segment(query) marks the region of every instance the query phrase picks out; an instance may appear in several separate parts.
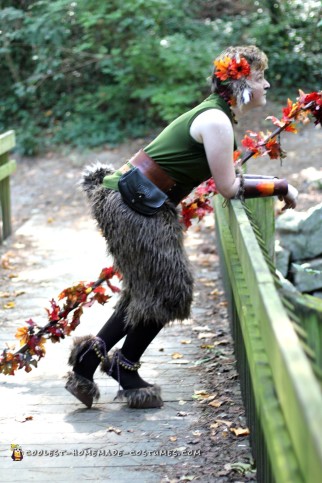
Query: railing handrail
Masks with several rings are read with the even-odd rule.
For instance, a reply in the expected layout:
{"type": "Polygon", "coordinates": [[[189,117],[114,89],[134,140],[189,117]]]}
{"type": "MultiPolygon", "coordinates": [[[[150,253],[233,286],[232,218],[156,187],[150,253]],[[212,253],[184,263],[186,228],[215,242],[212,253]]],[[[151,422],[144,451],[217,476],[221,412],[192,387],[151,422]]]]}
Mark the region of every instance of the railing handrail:
{"type": "MultiPolygon", "coordinates": [[[[301,481],[301,474],[304,481],[315,483],[322,473],[322,435],[320,429],[322,422],[322,399],[320,383],[317,379],[292,322],[283,305],[267,262],[270,263],[266,246],[260,235],[261,231],[256,223],[251,222],[246,213],[248,209],[238,201],[229,202],[227,209],[222,207],[222,198],[215,197],[216,228],[221,247],[226,284],[231,293],[230,302],[231,313],[236,313],[237,323],[237,331],[243,335],[236,342],[236,346],[244,343],[247,363],[253,385],[256,410],[260,423],[266,430],[266,445],[274,478],[267,478],[262,481],[291,481],[286,478],[288,462],[276,449],[283,435],[274,433],[274,406],[276,415],[285,427],[284,439],[289,438],[293,456],[293,461],[297,461],[299,476],[295,481],[301,481]],[[271,374],[271,396],[266,399],[260,398],[262,382],[258,375],[261,369],[251,344],[246,344],[246,340],[252,340],[253,348],[260,342],[263,352],[262,356],[267,362],[266,372],[271,374]],[[263,250],[267,255],[265,260],[263,250]]],[[[264,215],[274,217],[273,209],[266,200],[255,200],[262,205],[262,210],[271,210],[264,215]]]]}

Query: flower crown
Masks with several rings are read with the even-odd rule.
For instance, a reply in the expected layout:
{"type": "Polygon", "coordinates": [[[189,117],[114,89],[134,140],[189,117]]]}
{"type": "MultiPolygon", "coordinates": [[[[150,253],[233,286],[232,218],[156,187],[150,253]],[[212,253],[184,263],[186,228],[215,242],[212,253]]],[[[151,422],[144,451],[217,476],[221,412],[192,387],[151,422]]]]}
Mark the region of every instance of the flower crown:
{"type": "Polygon", "coordinates": [[[215,69],[214,75],[222,81],[226,81],[237,80],[248,77],[250,73],[251,69],[249,63],[244,57],[240,57],[232,58],[225,56],[224,58],[214,61],[215,69]]]}

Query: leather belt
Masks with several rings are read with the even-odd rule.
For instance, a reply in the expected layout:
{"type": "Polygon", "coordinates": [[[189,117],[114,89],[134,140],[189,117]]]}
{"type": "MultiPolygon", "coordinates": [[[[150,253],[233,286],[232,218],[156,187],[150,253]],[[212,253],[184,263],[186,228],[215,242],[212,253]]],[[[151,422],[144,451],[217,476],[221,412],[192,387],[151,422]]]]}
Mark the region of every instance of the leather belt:
{"type": "Polygon", "coordinates": [[[177,184],[149,155],[142,150],[141,150],[133,156],[129,161],[131,165],[136,167],[152,182],[160,189],[166,193],[167,193],[177,184]]]}
{"type": "Polygon", "coordinates": [[[178,185],[162,168],[157,162],[152,159],[144,150],[140,150],[127,162],[130,163],[124,165],[118,170],[124,173],[130,170],[131,168],[129,164],[136,167],[152,182],[160,189],[167,194],[168,198],[176,205],[186,196],[189,194],[190,190],[188,192],[182,185],[178,185]]]}

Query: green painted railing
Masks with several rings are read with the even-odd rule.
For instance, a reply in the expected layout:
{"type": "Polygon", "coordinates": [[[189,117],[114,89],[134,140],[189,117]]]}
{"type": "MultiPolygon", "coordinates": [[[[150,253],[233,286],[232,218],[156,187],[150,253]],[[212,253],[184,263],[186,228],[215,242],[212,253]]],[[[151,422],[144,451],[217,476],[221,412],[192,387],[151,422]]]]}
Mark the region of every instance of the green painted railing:
{"type": "Polygon", "coordinates": [[[11,210],[10,187],[10,175],[16,170],[16,162],[9,159],[9,152],[15,147],[15,136],[14,131],[10,131],[0,135],[0,243],[11,234],[12,230],[11,223],[11,210]]]}
{"type": "Polygon", "coordinates": [[[312,323],[307,318],[307,297],[300,294],[292,295],[284,289],[276,275],[273,261],[274,223],[273,200],[269,198],[245,202],[233,201],[223,208],[223,198],[217,196],[214,201],[215,209],[217,238],[221,259],[223,278],[229,306],[238,367],[245,406],[251,433],[252,448],[256,462],[259,482],[294,483],[298,482],[317,483],[322,480],[322,412],[321,373],[321,322],[316,315],[322,313],[311,307],[312,323]]]}

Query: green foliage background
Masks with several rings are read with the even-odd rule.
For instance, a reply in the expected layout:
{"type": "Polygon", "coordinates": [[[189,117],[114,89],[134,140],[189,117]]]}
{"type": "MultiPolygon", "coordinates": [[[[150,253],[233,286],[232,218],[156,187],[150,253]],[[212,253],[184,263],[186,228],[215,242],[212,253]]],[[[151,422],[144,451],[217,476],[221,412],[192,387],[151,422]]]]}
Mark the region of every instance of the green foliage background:
{"type": "Polygon", "coordinates": [[[206,96],[209,89],[206,79],[211,74],[212,60],[222,49],[231,44],[256,44],[268,54],[270,61],[268,76],[276,94],[296,98],[298,88],[308,91],[319,89],[321,67],[321,9],[319,1],[278,0],[257,2],[246,1],[168,0],[71,0],[0,1],[0,69],[1,87],[0,110],[0,132],[10,129],[16,129],[20,152],[30,155],[58,143],[68,143],[73,146],[92,147],[108,143],[116,143],[127,137],[143,136],[155,126],[164,124],[206,96]]]}

